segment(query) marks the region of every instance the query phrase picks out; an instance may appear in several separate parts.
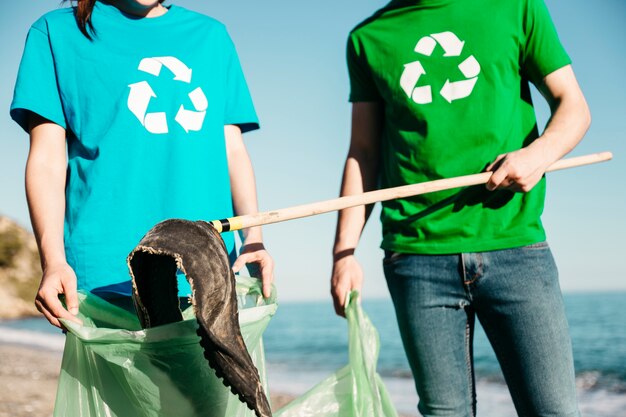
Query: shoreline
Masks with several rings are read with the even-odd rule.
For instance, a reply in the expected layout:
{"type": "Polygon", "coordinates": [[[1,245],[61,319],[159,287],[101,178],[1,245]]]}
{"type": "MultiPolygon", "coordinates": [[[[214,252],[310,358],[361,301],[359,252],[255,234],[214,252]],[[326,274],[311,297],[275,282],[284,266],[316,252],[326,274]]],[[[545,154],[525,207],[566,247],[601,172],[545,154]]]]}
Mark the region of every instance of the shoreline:
{"type": "MultiPolygon", "coordinates": [[[[62,357],[61,335],[57,335],[52,343],[41,340],[37,343],[12,343],[9,336],[0,342],[0,386],[5,387],[0,393],[0,417],[52,417],[62,357]]],[[[626,397],[623,393],[606,387],[594,389],[596,374],[590,374],[577,378],[579,406],[582,417],[613,417],[626,411],[626,397]]],[[[279,410],[293,400],[302,395],[317,382],[326,377],[327,373],[322,371],[314,373],[275,368],[270,365],[269,374],[270,399],[274,410],[279,410]]],[[[478,380],[477,385],[479,415],[487,417],[499,417],[516,415],[506,386],[498,382],[487,380],[478,380]]],[[[387,389],[400,417],[417,417],[416,406],[417,398],[409,380],[404,378],[383,377],[387,389]]],[[[4,327],[3,331],[11,330],[4,327]]]]}
{"type": "MultiPolygon", "coordinates": [[[[61,351],[29,347],[24,345],[0,344],[0,383],[5,389],[0,391],[0,417],[52,417],[59,373],[61,365],[62,355],[61,351]]],[[[275,408],[279,409],[293,400],[295,396],[283,393],[271,394],[271,401],[275,408]]]]}
{"type": "MultiPolygon", "coordinates": [[[[0,417],[51,417],[53,411],[58,379],[62,357],[62,351],[33,347],[25,345],[0,343],[0,386],[6,387],[0,393],[0,417]]],[[[274,409],[278,410],[296,398],[296,395],[282,392],[271,393],[271,402],[274,409]]]]}

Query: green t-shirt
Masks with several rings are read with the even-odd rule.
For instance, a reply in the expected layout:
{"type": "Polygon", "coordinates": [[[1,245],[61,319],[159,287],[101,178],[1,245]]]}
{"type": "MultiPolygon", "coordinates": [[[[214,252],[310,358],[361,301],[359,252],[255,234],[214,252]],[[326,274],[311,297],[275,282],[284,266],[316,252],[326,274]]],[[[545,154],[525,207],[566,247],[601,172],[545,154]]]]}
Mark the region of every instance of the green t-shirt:
{"type": "MultiPolygon", "coordinates": [[[[380,187],[385,188],[481,172],[500,154],[522,148],[539,136],[528,81],[538,84],[548,74],[569,64],[570,60],[560,42],[543,0],[432,0],[412,1],[402,0],[392,2],[355,28],[349,36],[347,56],[351,85],[350,102],[378,101],[384,104],[385,120],[381,148],[380,187]]],[[[439,254],[496,250],[521,246],[544,240],[545,235],[540,218],[544,205],[545,183],[544,178],[529,193],[516,193],[506,190],[490,192],[481,186],[445,191],[385,202],[382,209],[383,236],[382,249],[406,253],[439,254]]]]}

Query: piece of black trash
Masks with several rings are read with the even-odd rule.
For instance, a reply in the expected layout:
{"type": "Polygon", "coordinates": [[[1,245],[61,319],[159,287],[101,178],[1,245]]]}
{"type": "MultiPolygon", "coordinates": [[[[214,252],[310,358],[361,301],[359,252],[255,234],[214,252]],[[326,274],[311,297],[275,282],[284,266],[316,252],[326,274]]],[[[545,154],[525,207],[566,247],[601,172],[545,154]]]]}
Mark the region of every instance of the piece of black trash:
{"type": "Polygon", "coordinates": [[[260,417],[272,417],[268,400],[261,384],[258,371],[248,353],[239,326],[235,279],[221,235],[209,223],[201,221],[195,222],[177,219],[170,219],[157,224],[144,236],[137,246],[129,255],[127,260],[133,283],[133,299],[142,328],[150,328],[183,320],[179,303],[176,274],[178,269],[184,273],[192,288],[192,302],[199,327],[197,331],[205,357],[216,374],[235,395],[260,417]]]}

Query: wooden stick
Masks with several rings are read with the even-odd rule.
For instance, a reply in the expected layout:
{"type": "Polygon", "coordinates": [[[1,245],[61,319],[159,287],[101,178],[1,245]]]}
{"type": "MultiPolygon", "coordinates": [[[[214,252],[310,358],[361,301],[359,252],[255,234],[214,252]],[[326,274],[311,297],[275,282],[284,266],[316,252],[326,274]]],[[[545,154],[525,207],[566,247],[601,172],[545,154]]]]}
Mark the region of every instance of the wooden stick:
{"type": "MultiPolygon", "coordinates": [[[[323,201],[271,211],[228,218],[209,222],[220,232],[232,231],[316,215],[362,205],[439,191],[487,183],[493,172],[484,172],[477,174],[469,175],[377,190],[355,195],[351,195],[323,201]]],[[[546,172],[554,171],[602,162],[612,159],[612,152],[604,152],[559,160],[549,167],[546,172]]]]}

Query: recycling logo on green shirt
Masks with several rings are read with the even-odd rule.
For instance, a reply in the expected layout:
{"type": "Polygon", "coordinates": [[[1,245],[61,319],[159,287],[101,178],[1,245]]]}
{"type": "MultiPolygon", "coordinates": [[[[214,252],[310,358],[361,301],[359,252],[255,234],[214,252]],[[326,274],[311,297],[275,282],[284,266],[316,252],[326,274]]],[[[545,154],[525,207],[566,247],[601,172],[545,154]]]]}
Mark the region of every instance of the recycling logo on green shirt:
{"type": "MultiPolygon", "coordinates": [[[[156,134],[164,134],[169,132],[166,112],[147,112],[150,101],[157,96],[147,81],[141,81],[130,85],[130,90],[127,102],[129,110],[135,115],[148,132],[156,134]]],[[[175,117],[175,121],[187,132],[201,130],[208,106],[208,101],[202,89],[198,87],[187,94],[195,109],[190,110],[181,105],[175,117]]],[[[182,87],[192,82],[192,69],[188,68],[185,63],[174,57],[167,56],[163,57],[143,58],[137,68],[141,71],[158,77],[163,66],[169,69],[174,75],[173,81],[180,82],[182,87]]]]}
{"type": "MultiPolygon", "coordinates": [[[[404,92],[417,104],[427,104],[433,102],[433,89],[437,89],[442,97],[450,103],[468,97],[472,92],[476,83],[481,69],[480,65],[472,54],[458,65],[459,72],[466,78],[458,81],[450,81],[450,78],[458,78],[458,74],[450,74],[443,86],[419,85],[419,78],[427,73],[422,63],[418,60],[405,64],[400,80],[400,84],[404,92]]],[[[454,33],[448,31],[422,37],[416,44],[414,51],[429,58],[438,44],[442,47],[444,54],[439,59],[451,59],[460,57],[465,43],[458,38],[454,33]]]]}

